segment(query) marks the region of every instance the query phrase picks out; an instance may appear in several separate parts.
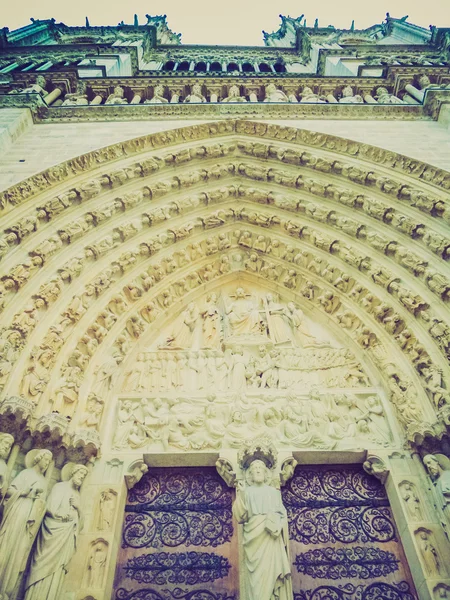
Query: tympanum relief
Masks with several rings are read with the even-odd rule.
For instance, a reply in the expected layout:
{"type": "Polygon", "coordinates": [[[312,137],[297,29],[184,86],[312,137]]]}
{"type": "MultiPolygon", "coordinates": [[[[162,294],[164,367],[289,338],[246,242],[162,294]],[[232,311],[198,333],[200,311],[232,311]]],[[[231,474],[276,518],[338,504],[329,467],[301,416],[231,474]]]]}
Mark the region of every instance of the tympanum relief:
{"type": "Polygon", "coordinates": [[[393,440],[379,391],[371,383],[363,367],[349,349],[341,347],[323,326],[311,322],[297,304],[282,299],[275,294],[234,284],[222,287],[220,293],[210,293],[200,300],[190,303],[152,345],[143,348],[125,365],[121,393],[117,401],[116,426],[112,441],[113,449],[190,450],[238,448],[248,436],[268,435],[281,446],[296,448],[312,447],[322,449],[376,446],[389,446],[393,440]]]}

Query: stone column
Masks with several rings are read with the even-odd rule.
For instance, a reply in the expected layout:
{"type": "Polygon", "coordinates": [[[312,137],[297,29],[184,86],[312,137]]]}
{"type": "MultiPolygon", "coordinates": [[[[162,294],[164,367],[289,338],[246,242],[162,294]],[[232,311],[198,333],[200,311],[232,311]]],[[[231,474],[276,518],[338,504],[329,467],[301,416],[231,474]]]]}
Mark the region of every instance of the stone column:
{"type": "Polygon", "coordinates": [[[61,96],[62,92],[63,91],[59,88],[55,88],[54,90],[45,96],[44,97],[45,102],[50,106],[51,105],[61,96]]]}
{"type": "Polygon", "coordinates": [[[97,105],[101,105],[103,101],[103,97],[101,95],[97,94],[90,103],[90,105],[94,106],[97,105]]]}
{"type": "Polygon", "coordinates": [[[259,90],[259,88],[248,88],[248,90],[249,98],[250,102],[258,102],[258,98],[257,94],[259,90]]]}
{"type": "Polygon", "coordinates": [[[368,93],[367,93],[363,96],[365,103],[370,104],[377,104],[377,102],[373,96],[368,93]]]}
{"type": "Polygon", "coordinates": [[[130,103],[132,105],[140,104],[141,100],[141,95],[137,93],[135,93],[130,103]]]}
{"type": "Polygon", "coordinates": [[[221,86],[215,86],[213,87],[209,87],[208,90],[210,93],[210,102],[212,103],[216,103],[219,101],[219,97],[222,89],[221,86]]]}
{"type": "Polygon", "coordinates": [[[411,96],[415,99],[419,101],[419,103],[422,103],[424,98],[424,91],[418,89],[412,85],[411,84],[407,84],[406,86],[405,84],[405,89],[408,93],[411,96]]]}

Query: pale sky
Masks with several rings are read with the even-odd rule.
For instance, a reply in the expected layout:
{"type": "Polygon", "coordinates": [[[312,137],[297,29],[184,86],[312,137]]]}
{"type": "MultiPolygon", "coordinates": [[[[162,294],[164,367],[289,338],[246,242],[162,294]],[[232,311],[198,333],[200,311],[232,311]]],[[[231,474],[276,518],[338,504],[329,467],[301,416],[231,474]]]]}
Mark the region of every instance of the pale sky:
{"type": "Polygon", "coordinates": [[[315,18],[319,17],[319,25],[326,26],[331,24],[339,28],[349,27],[353,18],[356,28],[364,28],[383,20],[387,11],[393,17],[409,16],[408,21],[427,28],[431,24],[443,27],[450,27],[450,0],[250,0],[135,0],[128,2],[121,0],[96,1],[86,0],[20,0],[16,3],[10,0],[0,0],[0,25],[14,29],[28,24],[30,17],[44,19],[52,17],[69,25],[84,25],[86,15],[92,25],[115,25],[122,20],[129,24],[133,23],[133,13],[138,14],[140,25],[146,22],[145,14],[167,14],[169,27],[177,33],[182,33],[182,43],[190,44],[263,45],[261,29],[270,32],[277,30],[280,24],[279,13],[296,17],[305,12],[307,24],[312,26],[315,18]]]}

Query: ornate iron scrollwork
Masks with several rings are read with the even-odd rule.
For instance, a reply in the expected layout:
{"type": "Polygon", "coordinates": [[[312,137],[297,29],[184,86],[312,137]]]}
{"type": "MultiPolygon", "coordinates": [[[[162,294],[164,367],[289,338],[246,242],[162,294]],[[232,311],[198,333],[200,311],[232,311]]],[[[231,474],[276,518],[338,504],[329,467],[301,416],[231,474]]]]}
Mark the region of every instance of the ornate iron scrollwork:
{"type": "Polygon", "coordinates": [[[191,551],[174,553],[163,552],[147,554],[132,558],[125,565],[126,576],[132,580],[142,583],[159,585],[176,584],[193,585],[210,582],[226,577],[231,567],[229,560],[222,556],[212,553],[191,551]]]}
{"type": "Polygon", "coordinates": [[[188,474],[185,469],[156,474],[149,473],[130,491],[122,542],[123,547],[139,548],[150,547],[202,546],[216,547],[231,540],[233,532],[231,509],[232,501],[231,491],[214,470],[194,469],[188,474]]]}
{"type": "Polygon", "coordinates": [[[235,595],[229,595],[226,593],[215,593],[205,589],[190,591],[180,588],[176,588],[172,591],[166,590],[157,591],[149,588],[131,592],[129,592],[123,588],[121,588],[116,592],[115,600],[236,600],[235,595]]]}
{"type": "Polygon", "coordinates": [[[284,504],[287,507],[291,540],[307,544],[338,542],[344,543],[367,542],[387,542],[395,539],[395,529],[385,491],[380,482],[364,473],[358,468],[347,468],[342,470],[331,469],[326,471],[303,469],[296,472],[293,478],[282,491],[284,504]]]}
{"type": "Polygon", "coordinates": [[[366,579],[383,577],[398,570],[400,561],[394,553],[368,546],[355,546],[348,548],[336,548],[330,547],[314,549],[296,556],[294,564],[298,572],[313,578],[337,580],[343,578],[351,578],[366,579]]]}
{"type": "Polygon", "coordinates": [[[294,594],[294,600],[415,600],[414,596],[411,592],[408,583],[404,581],[397,584],[388,584],[383,582],[373,583],[367,586],[361,585],[355,586],[351,584],[347,584],[342,586],[321,586],[313,590],[302,591],[294,594]]]}

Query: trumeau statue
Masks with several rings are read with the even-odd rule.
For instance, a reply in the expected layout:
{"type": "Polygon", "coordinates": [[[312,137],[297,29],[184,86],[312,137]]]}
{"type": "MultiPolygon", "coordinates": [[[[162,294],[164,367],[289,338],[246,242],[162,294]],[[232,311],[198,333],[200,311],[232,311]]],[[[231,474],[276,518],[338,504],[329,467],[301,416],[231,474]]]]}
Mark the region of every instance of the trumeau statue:
{"type": "MultiPolygon", "coordinates": [[[[32,450],[27,454],[26,463],[27,468],[20,472],[13,480],[7,490],[2,523],[0,529],[0,593],[7,599],[18,591],[21,579],[26,567],[27,559],[45,511],[45,502],[47,486],[47,482],[44,475],[52,459],[52,453],[48,450],[32,450]]],[[[41,600],[46,600],[44,595],[41,600]]]]}
{"type": "Polygon", "coordinates": [[[245,600],[292,600],[293,596],[289,552],[288,524],[286,510],[283,505],[280,491],[269,484],[273,474],[262,460],[256,459],[248,467],[246,475],[247,482],[238,482],[236,499],[233,508],[233,514],[237,521],[243,525],[242,543],[243,547],[243,560],[241,565],[244,570],[245,584],[245,600]]]}
{"type": "MultiPolygon", "coordinates": [[[[66,465],[70,468],[70,478],[66,481],[55,484],[48,498],[46,512],[34,551],[26,584],[25,600],[59,600],[61,587],[70,561],[76,550],[77,538],[82,525],[82,515],[80,507],[80,494],[79,490],[88,472],[84,465],[66,465]]],[[[63,468],[63,479],[65,474],[63,468]]]]}

